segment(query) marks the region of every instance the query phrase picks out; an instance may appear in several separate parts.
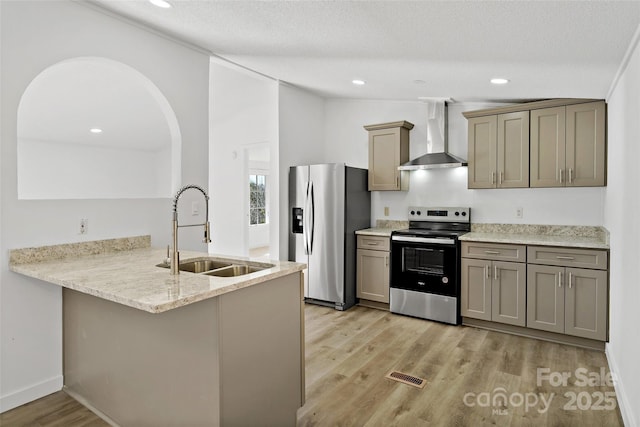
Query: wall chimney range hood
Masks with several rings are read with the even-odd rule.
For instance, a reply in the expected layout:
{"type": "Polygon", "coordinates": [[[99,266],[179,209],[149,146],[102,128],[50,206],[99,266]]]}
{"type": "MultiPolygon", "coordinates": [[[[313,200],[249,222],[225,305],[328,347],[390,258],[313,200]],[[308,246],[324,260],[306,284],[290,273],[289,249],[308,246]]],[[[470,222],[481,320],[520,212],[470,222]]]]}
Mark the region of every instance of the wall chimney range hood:
{"type": "Polygon", "coordinates": [[[427,119],[427,131],[428,147],[430,142],[432,146],[435,141],[441,141],[444,148],[444,152],[434,152],[425,154],[399,166],[397,170],[408,171],[426,169],[448,168],[465,166],[469,165],[467,161],[452,154],[448,153],[448,107],[446,101],[440,100],[438,101],[429,101],[427,119]]]}

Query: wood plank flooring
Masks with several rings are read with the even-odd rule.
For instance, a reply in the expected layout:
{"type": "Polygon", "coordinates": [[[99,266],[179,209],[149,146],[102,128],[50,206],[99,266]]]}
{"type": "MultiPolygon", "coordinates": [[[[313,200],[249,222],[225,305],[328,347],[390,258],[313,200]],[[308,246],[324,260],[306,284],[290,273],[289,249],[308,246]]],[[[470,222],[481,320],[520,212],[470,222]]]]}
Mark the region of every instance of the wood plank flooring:
{"type": "MultiPolygon", "coordinates": [[[[307,402],[298,412],[298,426],[490,426],[623,426],[616,401],[600,400],[600,396],[614,391],[611,386],[576,386],[576,368],[584,368],[586,373],[594,375],[603,368],[608,372],[604,353],[467,327],[456,327],[398,315],[359,306],[343,312],[308,304],[305,309],[307,402]],[[384,378],[391,369],[427,379],[426,388],[419,389],[384,378]],[[548,368],[550,373],[567,372],[571,374],[566,385],[553,386],[548,380],[538,385],[538,368],[548,368]],[[540,393],[548,401],[553,392],[548,411],[540,399],[540,393]],[[608,408],[614,404],[616,408],[598,410],[594,407],[608,408]]],[[[23,426],[107,426],[107,424],[62,391],[0,415],[0,425],[4,427],[23,426]]]]}
{"type": "Polygon", "coordinates": [[[362,307],[340,312],[325,307],[306,305],[307,404],[298,411],[298,426],[609,426],[623,426],[613,387],[596,385],[576,386],[576,369],[584,368],[584,375],[600,376],[600,368],[608,369],[604,353],[468,327],[455,327],[362,307]],[[419,389],[384,378],[391,369],[426,379],[426,388],[419,389]],[[538,368],[547,368],[554,378],[564,372],[571,373],[565,385],[542,380],[538,385],[538,368]]]}

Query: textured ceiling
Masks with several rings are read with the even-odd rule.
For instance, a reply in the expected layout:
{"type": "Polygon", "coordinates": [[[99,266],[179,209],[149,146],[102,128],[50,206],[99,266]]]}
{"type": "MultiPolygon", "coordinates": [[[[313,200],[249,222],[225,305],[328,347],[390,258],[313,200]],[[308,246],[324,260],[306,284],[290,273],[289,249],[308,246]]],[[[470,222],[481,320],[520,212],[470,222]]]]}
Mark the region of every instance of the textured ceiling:
{"type": "Polygon", "coordinates": [[[605,97],[609,88],[640,23],[640,1],[241,1],[214,1],[172,0],[172,9],[159,9],[145,0],[95,0],[93,3],[195,44],[219,56],[258,72],[330,97],[414,100],[418,97],[443,97],[461,100],[488,99],[498,100],[558,97],[605,97]],[[502,75],[512,81],[507,85],[499,87],[489,84],[489,78],[502,75]],[[366,86],[356,88],[350,82],[355,78],[366,80],[366,86]]]}

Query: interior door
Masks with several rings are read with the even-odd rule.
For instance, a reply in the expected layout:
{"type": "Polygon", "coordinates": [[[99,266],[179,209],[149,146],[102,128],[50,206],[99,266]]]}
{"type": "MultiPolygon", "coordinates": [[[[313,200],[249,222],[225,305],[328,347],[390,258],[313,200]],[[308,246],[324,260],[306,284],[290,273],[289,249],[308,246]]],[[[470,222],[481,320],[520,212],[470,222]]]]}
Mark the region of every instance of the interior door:
{"type": "Polygon", "coordinates": [[[344,288],[344,248],[345,200],[345,164],[310,165],[309,175],[311,204],[309,238],[310,242],[309,265],[309,297],[315,299],[341,304],[345,301],[344,288]]]}

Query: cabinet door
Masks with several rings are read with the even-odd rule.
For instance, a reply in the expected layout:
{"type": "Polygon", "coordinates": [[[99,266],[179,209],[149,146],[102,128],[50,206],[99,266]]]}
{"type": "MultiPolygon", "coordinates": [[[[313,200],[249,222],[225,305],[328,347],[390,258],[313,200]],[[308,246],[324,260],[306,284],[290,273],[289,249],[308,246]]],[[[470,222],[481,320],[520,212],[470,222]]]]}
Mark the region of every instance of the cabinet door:
{"type": "Polygon", "coordinates": [[[497,123],[497,188],[524,188],[529,187],[529,158],[530,154],[529,141],[530,134],[529,125],[529,111],[525,111],[498,115],[497,123]]]}
{"type": "Polygon", "coordinates": [[[491,321],[491,261],[462,258],[461,264],[461,316],[491,321]]]}
{"type": "Polygon", "coordinates": [[[540,265],[528,265],[527,274],[527,327],[542,330],[559,333],[564,333],[564,328],[565,313],[564,308],[565,300],[564,283],[565,268],[540,265]]]}
{"type": "Polygon", "coordinates": [[[565,289],[565,334],[605,341],[607,334],[607,271],[602,271],[571,268],[567,268],[567,285],[565,289]]]}
{"type": "Polygon", "coordinates": [[[369,132],[369,190],[397,190],[401,187],[399,181],[400,175],[397,168],[400,162],[399,137],[399,128],[385,129],[369,132]]]}
{"type": "Polygon", "coordinates": [[[497,142],[496,137],[497,119],[496,115],[482,117],[472,118],[468,120],[468,188],[495,188],[497,180],[496,175],[496,156],[497,142]]]}
{"type": "Polygon", "coordinates": [[[373,301],[385,303],[389,303],[389,252],[385,251],[377,251],[371,250],[357,249],[357,297],[373,301]]]}
{"type": "Polygon", "coordinates": [[[605,132],[605,102],[595,102],[566,106],[566,186],[604,186],[606,179],[605,132]]]}
{"type": "Polygon", "coordinates": [[[526,323],[526,264],[521,263],[501,262],[493,262],[493,276],[491,296],[492,300],[491,305],[491,309],[492,313],[491,320],[497,322],[525,327],[526,323]]]}
{"type": "Polygon", "coordinates": [[[566,107],[555,107],[544,109],[532,110],[530,114],[531,119],[530,128],[530,187],[559,187],[564,186],[565,178],[565,151],[566,147],[565,134],[565,113],[566,107]]]}

